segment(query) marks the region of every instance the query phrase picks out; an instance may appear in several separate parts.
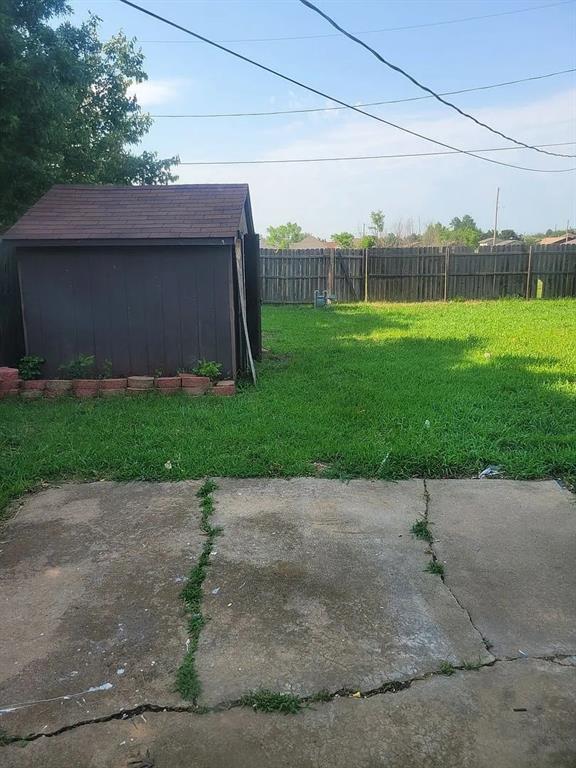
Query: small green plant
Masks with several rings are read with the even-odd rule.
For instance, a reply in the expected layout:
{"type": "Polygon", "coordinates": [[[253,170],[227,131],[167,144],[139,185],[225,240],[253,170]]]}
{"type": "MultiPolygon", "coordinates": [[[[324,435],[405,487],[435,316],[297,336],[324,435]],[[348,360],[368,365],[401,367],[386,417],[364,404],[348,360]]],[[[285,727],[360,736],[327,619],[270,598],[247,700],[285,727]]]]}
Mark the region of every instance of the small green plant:
{"type": "Polygon", "coordinates": [[[296,714],[303,708],[303,704],[297,696],[293,694],[276,692],[266,689],[261,689],[247,694],[240,699],[240,703],[244,706],[252,707],[255,711],[266,712],[277,712],[285,714],[296,714]]]}
{"type": "Polygon", "coordinates": [[[440,674],[450,676],[456,671],[452,663],[444,659],[440,664],[439,671],[440,674]]]}
{"type": "Polygon", "coordinates": [[[109,379],[113,376],[112,372],[113,370],[112,365],[112,361],[108,359],[105,359],[101,367],[101,371],[100,378],[105,379],[109,379]]]}
{"type": "Polygon", "coordinates": [[[45,359],[39,356],[29,355],[31,356],[25,356],[21,358],[18,364],[19,377],[24,380],[32,380],[41,378],[41,369],[45,362],[45,359]]]}
{"type": "Polygon", "coordinates": [[[94,355],[81,355],[76,358],[60,366],[58,369],[64,379],[79,379],[90,378],[94,375],[95,359],[94,355]]]}
{"type": "Polygon", "coordinates": [[[417,538],[425,541],[429,543],[433,543],[433,537],[429,527],[429,522],[423,518],[418,520],[412,525],[411,529],[411,533],[417,538]]]}
{"type": "Polygon", "coordinates": [[[156,368],[158,369],[155,369],[153,374],[155,378],[159,378],[162,377],[163,373],[162,369],[156,368]]]}
{"type": "Polygon", "coordinates": [[[211,525],[210,519],[214,511],[214,502],[212,494],[218,488],[212,479],[207,479],[198,490],[196,494],[200,501],[201,513],[200,527],[206,538],[202,553],[198,561],[191,570],[186,583],[181,593],[188,616],[188,625],[189,643],[187,652],[176,676],[176,688],[184,698],[195,702],[201,691],[201,684],[196,668],[195,657],[201,631],[205,624],[206,620],[202,612],[202,586],[205,579],[210,562],[210,558],[215,538],[221,533],[221,529],[211,525]]]}
{"type": "Polygon", "coordinates": [[[214,381],[220,378],[222,369],[222,364],[212,361],[200,360],[194,368],[192,372],[197,375],[207,377],[214,381]]]}
{"type": "Polygon", "coordinates": [[[444,575],[444,565],[440,562],[435,559],[430,560],[425,569],[425,571],[434,574],[442,576],[444,575]]]}

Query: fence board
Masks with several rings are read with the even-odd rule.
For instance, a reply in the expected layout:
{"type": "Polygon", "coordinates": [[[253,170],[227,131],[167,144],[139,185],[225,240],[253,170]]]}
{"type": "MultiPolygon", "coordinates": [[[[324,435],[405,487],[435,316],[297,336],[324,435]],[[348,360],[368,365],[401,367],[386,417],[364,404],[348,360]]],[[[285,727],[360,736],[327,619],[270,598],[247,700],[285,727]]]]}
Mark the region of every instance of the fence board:
{"type": "Polygon", "coordinates": [[[368,301],[435,301],[454,298],[477,299],[492,299],[516,296],[534,298],[540,295],[547,298],[576,296],[576,245],[534,246],[531,251],[524,244],[482,249],[479,253],[463,247],[454,248],[428,247],[355,249],[285,250],[261,249],[261,263],[262,299],[264,303],[312,303],[315,290],[327,290],[342,302],[358,302],[365,298],[366,289],[368,301]],[[365,276],[366,263],[369,272],[365,276]]]}

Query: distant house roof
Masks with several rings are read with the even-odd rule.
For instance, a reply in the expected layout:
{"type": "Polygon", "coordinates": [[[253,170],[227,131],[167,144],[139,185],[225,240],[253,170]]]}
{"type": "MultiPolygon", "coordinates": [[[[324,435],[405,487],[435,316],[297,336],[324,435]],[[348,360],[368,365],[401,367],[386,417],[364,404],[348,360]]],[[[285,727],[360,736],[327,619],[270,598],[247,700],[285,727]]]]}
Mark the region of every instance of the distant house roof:
{"type": "Polygon", "coordinates": [[[97,185],[55,185],[4,234],[4,238],[18,240],[60,240],[182,238],[221,238],[234,237],[240,228],[243,216],[247,217],[249,229],[252,229],[248,184],[199,184],[192,185],[119,186],[97,185]]]}
{"type": "Polygon", "coordinates": [[[576,235],[569,233],[567,235],[547,237],[540,240],[539,243],[541,245],[557,245],[565,243],[576,243],[576,235]]]}
{"type": "Polygon", "coordinates": [[[490,247],[494,245],[499,246],[522,245],[522,241],[517,239],[509,239],[505,240],[497,239],[493,244],[493,238],[492,237],[481,240],[478,244],[478,247],[490,247]]]}
{"type": "Polygon", "coordinates": [[[326,241],[311,235],[307,235],[304,239],[296,243],[291,244],[290,248],[293,250],[317,249],[326,248],[334,248],[336,247],[335,243],[326,241]]]}

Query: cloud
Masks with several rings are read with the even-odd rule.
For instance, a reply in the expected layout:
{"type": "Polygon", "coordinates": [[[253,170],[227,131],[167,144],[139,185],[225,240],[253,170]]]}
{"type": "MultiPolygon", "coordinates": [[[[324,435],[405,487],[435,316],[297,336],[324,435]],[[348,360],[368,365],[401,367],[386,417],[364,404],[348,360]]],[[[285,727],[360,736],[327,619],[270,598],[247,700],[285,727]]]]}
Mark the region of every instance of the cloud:
{"type": "Polygon", "coordinates": [[[175,78],[173,79],[150,79],[138,84],[132,85],[128,90],[128,96],[136,96],[138,103],[145,108],[171,103],[176,101],[182,94],[182,89],[188,85],[189,81],[184,79],[175,78]]]}
{"type": "MultiPolygon", "coordinates": [[[[496,186],[501,186],[501,227],[532,231],[576,220],[575,174],[540,174],[505,168],[461,155],[457,156],[258,166],[180,167],[180,182],[249,182],[257,226],[264,232],[267,225],[296,219],[304,229],[326,237],[339,230],[355,231],[368,219],[370,210],[383,208],[389,221],[410,217],[424,225],[431,220],[449,221],[453,216],[470,212],[485,229],[490,227],[496,186]]],[[[362,117],[345,112],[328,113],[338,120],[293,120],[274,133],[280,145],[256,155],[228,148],[225,159],[281,159],[439,151],[443,148],[362,117]]],[[[522,105],[489,107],[469,111],[480,119],[527,143],[544,143],[576,140],[575,128],[569,124],[576,110],[576,92],[570,91],[522,105]]],[[[514,146],[444,107],[425,104],[402,108],[379,109],[378,114],[416,131],[463,149],[514,146]]],[[[535,168],[563,168],[576,166],[575,159],[556,158],[520,149],[491,155],[494,159],[535,168]]],[[[576,145],[556,150],[576,154],[576,145]]]]}

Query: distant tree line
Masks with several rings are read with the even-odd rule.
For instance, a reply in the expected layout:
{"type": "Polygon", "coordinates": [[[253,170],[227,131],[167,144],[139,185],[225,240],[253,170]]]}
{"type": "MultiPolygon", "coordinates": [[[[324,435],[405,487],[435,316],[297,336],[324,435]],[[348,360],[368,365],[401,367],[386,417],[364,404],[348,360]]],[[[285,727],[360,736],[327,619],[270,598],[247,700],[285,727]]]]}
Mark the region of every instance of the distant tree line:
{"type": "MultiPolygon", "coordinates": [[[[380,209],[370,212],[370,222],[367,233],[357,236],[348,231],[332,233],[331,240],[341,249],[354,248],[388,247],[401,246],[431,246],[460,245],[475,249],[481,241],[493,238],[493,230],[485,231],[478,227],[473,217],[468,214],[453,218],[447,226],[440,222],[428,223],[421,234],[415,231],[413,218],[400,219],[387,230],[385,223],[385,215],[380,209]]],[[[268,227],[266,240],[271,247],[288,248],[304,239],[308,235],[298,224],[290,222],[276,227],[268,227]]],[[[496,237],[498,241],[516,240],[528,244],[535,244],[545,237],[566,235],[567,230],[556,230],[548,229],[545,233],[519,234],[513,229],[497,230],[496,237]]]]}

